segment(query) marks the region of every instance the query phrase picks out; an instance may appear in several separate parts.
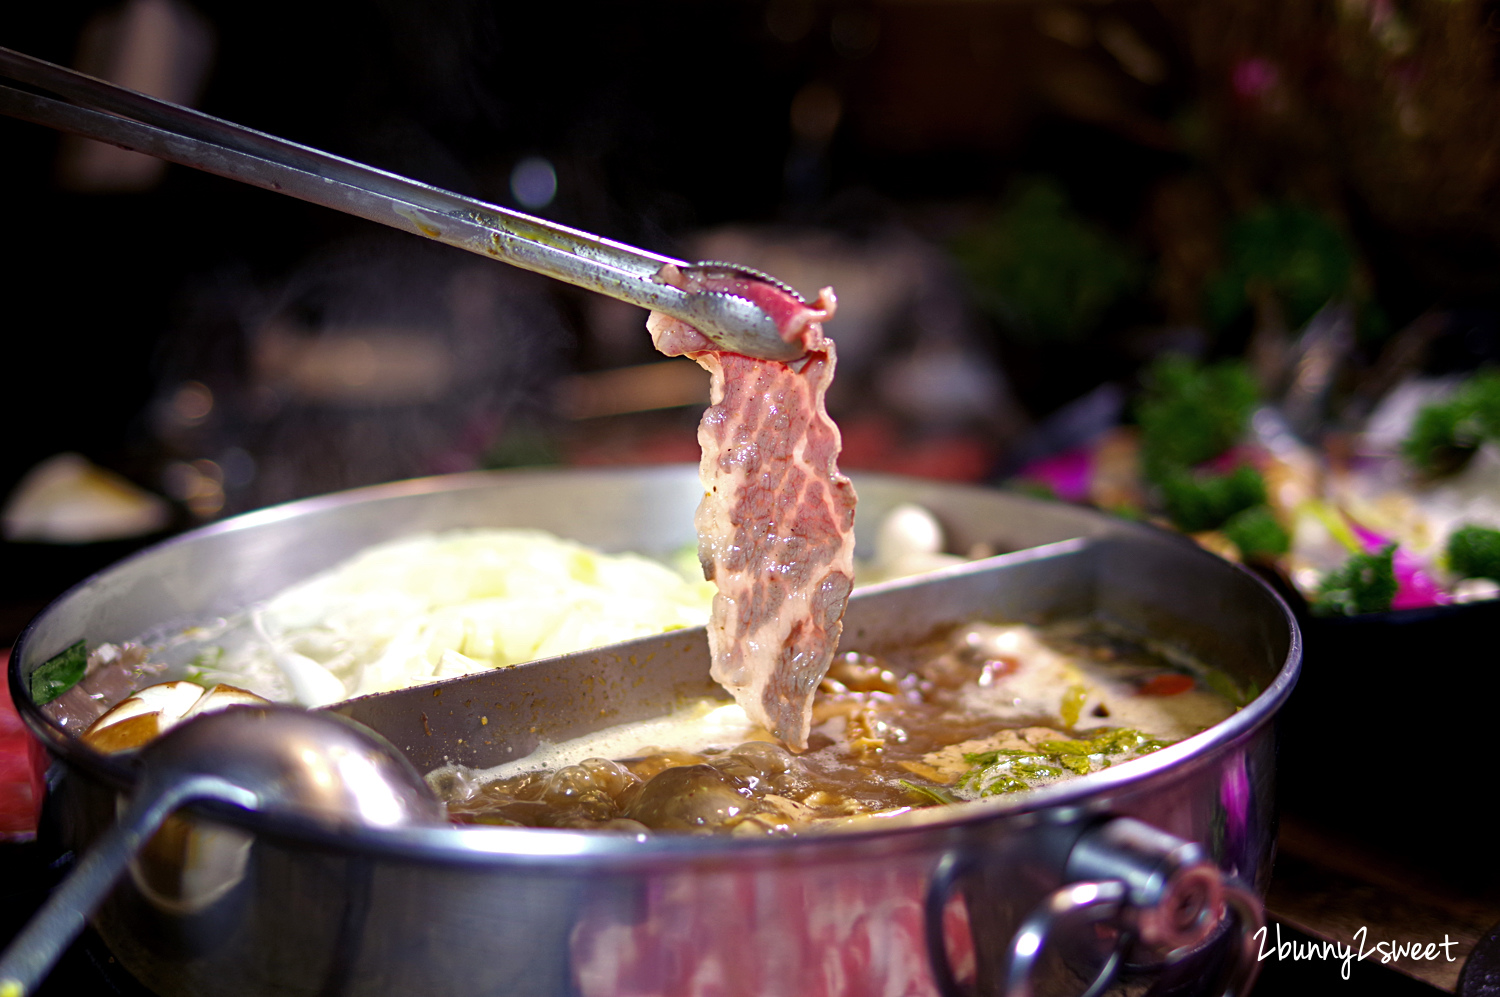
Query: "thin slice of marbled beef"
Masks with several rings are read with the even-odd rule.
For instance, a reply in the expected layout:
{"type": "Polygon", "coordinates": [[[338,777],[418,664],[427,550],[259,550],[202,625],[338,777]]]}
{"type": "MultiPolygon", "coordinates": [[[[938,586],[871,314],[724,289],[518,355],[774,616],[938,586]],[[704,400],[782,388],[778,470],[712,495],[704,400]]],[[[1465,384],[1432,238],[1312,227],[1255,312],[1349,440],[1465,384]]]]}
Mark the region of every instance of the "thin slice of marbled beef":
{"type": "Polygon", "coordinates": [[[795,750],[806,748],[813,696],[836,651],[853,576],[855,490],[836,467],[841,435],[825,411],[824,398],[835,369],[835,344],[823,336],[821,322],[832,316],[836,302],[829,288],[810,306],[771,284],[730,276],[705,285],[749,297],[775,318],[786,341],[802,341],[808,355],[789,364],[722,351],[689,325],[654,312],[647,325],[661,353],[691,356],[711,374],[711,403],[700,424],[701,478],[706,492],[696,515],[700,561],[717,589],[708,630],[714,679],[730,691],[749,716],[795,750]]]}

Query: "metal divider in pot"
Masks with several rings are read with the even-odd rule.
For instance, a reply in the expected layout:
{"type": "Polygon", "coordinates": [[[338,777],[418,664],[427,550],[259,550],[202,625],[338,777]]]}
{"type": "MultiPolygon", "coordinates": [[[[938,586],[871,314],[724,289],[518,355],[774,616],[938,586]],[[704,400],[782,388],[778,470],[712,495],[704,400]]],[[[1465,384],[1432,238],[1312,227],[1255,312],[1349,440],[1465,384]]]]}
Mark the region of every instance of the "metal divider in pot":
{"type": "MultiPolygon", "coordinates": [[[[727,994],[1010,994],[1099,990],[1113,978],[1198,976],[1201,992],[1245,989],[1255,967],[1243,960],[1273,855],[1273,716],[1294,685],[1301,652],[1295,627],[1281,602],[1254,578],[1177,537],[1078,510],[969,487],[858,476],[862,542],[886,509],[913,500],[935,513],[960,551],[980,542],[1011,553],[860,592],[846,614],[845,644],[925,636],[941,625],[979,617],[1029,622],[1091,615],[1156,637],[1259,693],[1221,724],[1137,760],[1026,793],[922,810],[846,830],[777,840],[625,835],[525,828],[363,829],[322,837],[254,815],[226,819],[255,838],[244,879],[216,910],[137,917],[147,901],[127,880],[99,913],[98,930],[126,967],[160,994],[385,993],[620,995],[691,992],[697,981],[717,980],[727,994]]],[[[500,473],[411,482],[299,503],[222,523],[134,557],[70,592],[31,625],[12,659],[12,687],[24,690],[28,671],[74,639],[126,640],[173,620],[187,622],[245,607],[380,540],[452,527],[527,526],[562,532],[607,549],[664,553],[692,541],[691,513],[700,493],[693,467],[606,472],[500,473]]],[[[338,710],[375,728],[424,771],[450,760],[479,767],[528,753],[537,741],[658,711],[707,684],[707,653],[701,630],[678,633],[504,670],[419,689],[427,720],[412,717],[412,691],[350,701],[338,710]],[[650,649],[650,680],[624,668],[650,649]]],[[[69,770],[52,804],[61,842],[80,849],[106,824],[128,773],[70,740],[24,702],[25,719],[69,770]]]]}

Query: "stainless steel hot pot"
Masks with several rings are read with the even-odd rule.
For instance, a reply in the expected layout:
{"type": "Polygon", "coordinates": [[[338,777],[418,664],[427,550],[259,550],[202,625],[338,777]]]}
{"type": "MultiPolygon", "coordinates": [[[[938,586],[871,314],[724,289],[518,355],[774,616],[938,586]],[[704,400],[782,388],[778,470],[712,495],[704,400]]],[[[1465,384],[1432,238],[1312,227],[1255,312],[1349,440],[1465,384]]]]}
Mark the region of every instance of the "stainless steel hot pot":
{"type": "MultiPolygon", "coordinates": [[[[857,596],[846,617],[845,647],[925,635],[941,624],[976,618],[1033,620],[1094,614],[1148,633],[1217,667],[1259,696],[1221,725],[1141,760],[1019,797],[923,810],[834,833],[781,840],[609,835],[549,830],[455,827],[333,835],[284,825],[258,815],[207,810],[195,818],[228,859],[195,903],[165,895],[139,874],[125,879],[97,916],[96,927],[121,962],[155,992],[174,994],[796,995],[1073,994],[1117,980],[1133,993],[1151,984],[1175,993],[1243,988],[1254,973],[1254,933],[1273,848],[1273,716],[1291,691],[1300,663],[1300,637],[1284,605],[1256,579],[1173,535],[1066,507],[985,490],[883,477],[856,477],[862,546],[888,508],[912,500],[935,512],[959,552],[981,542],[1007,554],[944,571],[923,581],[886,583],[857,596]]],[[[133,777],[127,762],[98,756],[66,738],[25,698],[29,671],[74,640],[116,641],[229,613],[387,538],[452,527],[531,525],[606,548],[666,552],[692,542],[692,514],[701,492],[692,466],[616,471],[503,472],[419,480],[294,503],[225,521],[146,551],[77,586],[32,623],[13,653],[10,682],[27,721],[65,770],[48,804],[64,845],[81,850],[110,819],[133,777]]],[[[445,698],[441,687],[422,691],[427,707],[372,696],[342,709],[385,733],[425,770],[447,759],[485,765],[529,750],[536,739],[623,721],[709,687],[702,630],[573,656],[565,667],[493,678],[502,685],[445,698]]]]}

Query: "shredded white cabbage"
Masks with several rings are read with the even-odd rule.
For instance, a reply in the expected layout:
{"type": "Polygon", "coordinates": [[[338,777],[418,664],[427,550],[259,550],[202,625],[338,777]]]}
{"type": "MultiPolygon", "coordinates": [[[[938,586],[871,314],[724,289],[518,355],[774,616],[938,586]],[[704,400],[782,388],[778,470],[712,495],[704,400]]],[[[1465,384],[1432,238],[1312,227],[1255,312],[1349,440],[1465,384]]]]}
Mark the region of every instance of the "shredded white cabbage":
{"type": "Polygon", "coordinates": [[[637,554],[606,554],[537,530],[465,530],[405,539],[372,547],[340,566],[286,590],[250,613],[259,625],[220,635],[218,660],[199,657],[197,672],[200,678],[243,686],[273,699],[321,706],[332,700],[308,690],[337,688],[308,680],[310,668],[321,668],[340,681],[347,697],[391,690],[703,623],[708,619],[714,592],[712,584],[637,554]]]}

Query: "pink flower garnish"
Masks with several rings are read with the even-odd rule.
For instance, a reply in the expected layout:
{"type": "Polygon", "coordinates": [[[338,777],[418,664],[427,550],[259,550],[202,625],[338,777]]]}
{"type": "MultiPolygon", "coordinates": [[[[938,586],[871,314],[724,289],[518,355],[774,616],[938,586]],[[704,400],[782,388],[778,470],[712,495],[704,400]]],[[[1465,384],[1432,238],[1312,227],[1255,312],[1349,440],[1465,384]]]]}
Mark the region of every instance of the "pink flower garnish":
{"type": "MultiPolygon", "coordinates": [[[[1426,565],[1414,554],[1398,544],[1393,556],[1393,570],[1398,587],[1390,605],[1393,610],[1421,608],[1448,604],[1452,598],[1426,569],[1426,565]]],[[[1345,518],[1354,534],[1367,553],[1375,553],[1398,541],[1363,526],[1345,514],[1345,518]]]]}
{"type": "Polygon", "coordinates": [[[1019,474],[1019,478],[1040,482],[1048,486],[1058,498],[1068,502],[1083,502],[1088,500],[1093,468],[1093,453],[1090,447],[1080,447],[1032,462],[1024,467],[1019,474]]]}

